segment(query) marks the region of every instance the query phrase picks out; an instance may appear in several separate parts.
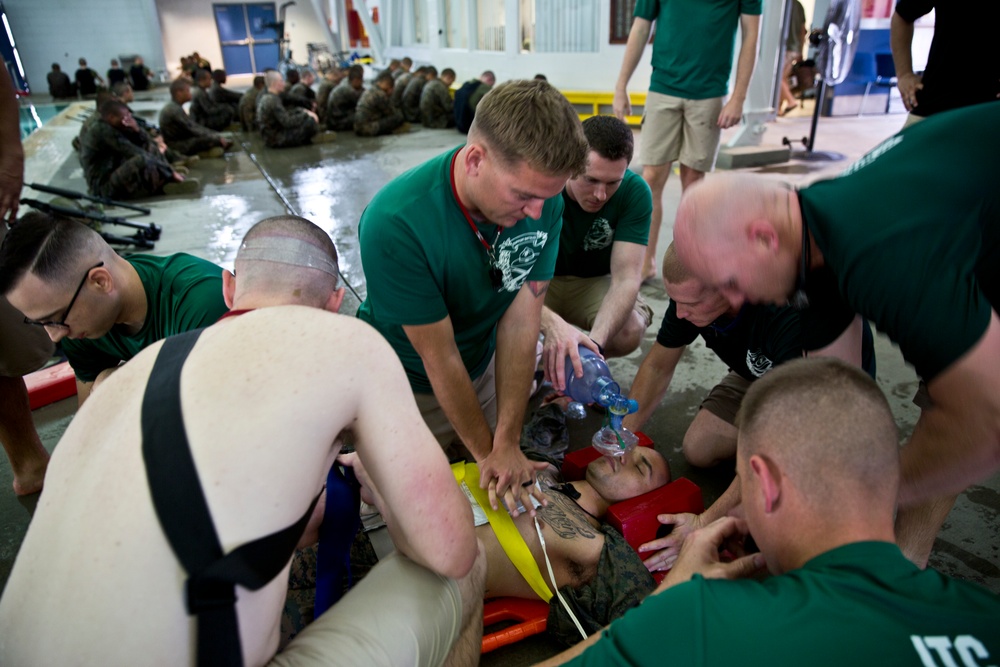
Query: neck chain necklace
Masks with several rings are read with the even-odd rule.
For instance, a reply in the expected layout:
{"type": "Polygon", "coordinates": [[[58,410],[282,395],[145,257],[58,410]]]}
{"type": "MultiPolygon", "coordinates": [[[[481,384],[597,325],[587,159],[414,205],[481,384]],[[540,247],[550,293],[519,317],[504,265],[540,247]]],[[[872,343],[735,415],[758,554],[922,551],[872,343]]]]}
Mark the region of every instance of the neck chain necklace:
{"type": "Polygon", "coordinates": [[[487,242],[459,197],[457,190],[455,175],[455,165],[458,155],[462,151],[458,150],[452,157],[450,169],[450,179],[451,187],[455,200],[476,237],[486,251],[489,276],[490,282],[493,289],[499,291],[503,285],[503,272],[498,264],[495,253],[495,249],[502,232],[502,227],[498,226],[496,235],[491,245],[487,242]]]}

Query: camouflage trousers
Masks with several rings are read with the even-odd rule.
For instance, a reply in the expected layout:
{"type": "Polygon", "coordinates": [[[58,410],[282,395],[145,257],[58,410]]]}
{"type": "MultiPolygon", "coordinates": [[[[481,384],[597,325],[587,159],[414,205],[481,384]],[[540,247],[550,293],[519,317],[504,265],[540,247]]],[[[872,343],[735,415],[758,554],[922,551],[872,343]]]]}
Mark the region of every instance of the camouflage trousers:
{"type": "Polygon", "coordinates": [[[91,192],[96,195],[119,200],[125,200],[146,197],[162,192],[163,186],[172,181],[173,170],[165,161],[153,155],[137,155],[127,160],[97,183],[90,183],[91,192]]]}
{"type": "Polygon", "coordinates": [[[184,155],[194,155],[211,149],[221,145],[217,137],[192,137],[187,139],[171,141],[168,145],[170,149],[184,155]]]}
{"type": "Polygon", "coordinates": [[[424,127],[430,128],[441,129],[455,127],[455,120],[453,114],[443,113],[439,115],[430,115],[428,114],[422,115],[421,122],[424,127]]]}
{"type": "Polygon", "coordinates": [[[359,136],[367,136],[372,137],[390,133],[403,124],[404,120],[402,113],[398,112],[390,116],[382,119],[366,122],[355,122],[354,127],[355,133],[359,136]]]}
{"type": "Polygon", "coordinates": [[[262,133],[266,145],[271,148],[281,148],[299,146],[309,143],[312,138],[318,131],[318,125],[311,119],[306,119],[310,122],[291,128],[286,128],[276,131],[262,133]]]}
{"type": "Polygon", "coordinates": [[[328,114],[325,121],[327,130],[340,131],[351,131],[354,127],[354,112],[346,116],[339,116],[335,117],[328,114]]]}
{"type": "Polygon", "coordinates": [[[202,119],[203,121],[201,124],[212,130],[219,131],[226,129],[233,121],[235,113],[232,107],[228,106],[221,106],[210,115],[202,119]]]}

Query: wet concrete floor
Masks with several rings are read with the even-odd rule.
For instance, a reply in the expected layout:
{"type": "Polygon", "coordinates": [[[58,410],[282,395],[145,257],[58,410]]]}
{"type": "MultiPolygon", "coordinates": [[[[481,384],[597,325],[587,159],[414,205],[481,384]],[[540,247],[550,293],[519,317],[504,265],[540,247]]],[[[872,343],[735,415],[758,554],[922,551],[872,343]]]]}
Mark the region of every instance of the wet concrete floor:
{"type": "MultiPolygon", "coordinates": [[[[428,130],[417,127],[410,134],[374,139],[359,138],[344,132],[335,143],[276,151],[264,148],[259,137],[234,136],[243,147],[221,159],[200,161],[190,173],[202,183],[201,195],[153,198],[142,203],[154,211],[137,222],[153,221],[165,228],[154,253],[188,252],[230,268],[240,239],[251,225],[262,218],[285,212],[285,207],[260,170],[264,170],[294,210],[327,230],[337,245],[346,282],[364,299],[365,283],[358,247],[357,222],[368,201],[382,185],[407,169],[462,142],[463,138],[451,130],[428,130]]],[[[980,583],[1000,594],[1000,476],[962,493],[936,542],[930,563],[945,573],[980,583]]],[[[706,470],[690,467],[681,455],[680,442],[706,391],[723,377],[727,368],[697,340],[683,356],[669,393],[645,429],[669,461],[675,477],[687,476],[701,486],[706,506],[715,500],[733,477],[732,465],[706,470]]],[[[821,119],[815,148],[841,151],[847,159],[833,162],[800,161],[754,170],[797,185],[839,172],[902,125],[902,115],[821,119]]],[[[84,104],[73,105],[25,141],[28,157],[25,181],[84,191],[86,187],[79,163],[69,143],[79,130],[84,104]]],[[[877,335],[878,381],[890,402],[903,440],[909,435],[920,412],[911,402],[917,376],[886,337],[877,335]]],[[[37,498],[17,499],[12,492],[10,467],[5,459],[0,462],[0,582],[5,584],[37,498]]],[[[629,386],[642,359],[655,340],[656,329],[668,303],[662,286],[643,286],[642,293],[657,314],[638,352],[611,362],[612,371],[623,386],[629,386]]],[[[533,638],[483,657],[485,665],[528,665],[553,653],[558,648],[545,638],[533,638]]],[[[47,448],[52,449],[74,414],[75,398],[35,411],[35,422],[47,448]]],[[[808,115],[780,119],[769,127],[765,142],[778,145],[782,136],[801,137],[809,133],[808,115]]],[[[658,250],[662,253],[670,241],[675,207],[680,195],[679,177],[669,179],[665,195],[665,220],[658,250]]],[[[147,93],[132,106],[137,113],[154,121],[167,96],[162,90],[147,93]]],[[[583,446],[590,436],[587,425],[572,425],[573,446],[583,446]]],[[[341,312],[353,314],[359,302],[349,293],[341,312]]],[[[25,196],[45,200],[50,197],[27,189],[25,196]]]]}

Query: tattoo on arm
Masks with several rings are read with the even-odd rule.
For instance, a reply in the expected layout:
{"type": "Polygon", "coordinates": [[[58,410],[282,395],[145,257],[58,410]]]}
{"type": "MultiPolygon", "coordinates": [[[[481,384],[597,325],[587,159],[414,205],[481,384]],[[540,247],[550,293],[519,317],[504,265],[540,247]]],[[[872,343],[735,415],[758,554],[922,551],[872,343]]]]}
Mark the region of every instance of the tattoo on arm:
{"type": "Polygon", "coordinates": [[[565,539],[581,538],[588,539],[594,539],[598,536],[596,531],[586,515],[575,502],[559,493],[548,493],[549,504],[539,509],[542,519],[556,534],[565,539]]]}
{"type": "Polygon", "coordinates": [[[549,285],[549,281],[528,281],[527,284],[530,290],[536,298],[544,295],[547,291],[549,285]]]}

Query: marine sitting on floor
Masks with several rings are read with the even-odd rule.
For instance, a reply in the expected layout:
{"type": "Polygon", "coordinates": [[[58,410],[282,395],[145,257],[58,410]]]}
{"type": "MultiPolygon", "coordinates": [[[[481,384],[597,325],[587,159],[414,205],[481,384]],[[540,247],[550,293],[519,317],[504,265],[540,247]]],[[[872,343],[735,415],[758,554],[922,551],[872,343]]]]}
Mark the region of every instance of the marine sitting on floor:
{"type": "Polygon", "coordinates": [[[394,87],[394,80],[389,72],[384,72],[375,79],[374,84],[363,93],[358,101],[354,117],[354,132],[359,136],[365,136],[372,137],[392,133],[402,133],[409,130],[409,125],[405,122],[402,112],[393,105],[391,97],[394,87]]]}
{"type": "Polygon", "coordinates": [[[336,139],[336,133],[329,131],[319,131],[318,117],[313,111],[295,107],[287,108],[279,95],[284,91],[285,83],[283,75],[278,70],[266,70],[265,75],[266,89],[258,96],[256,115],[257,125],[266,145],[270,148],[282,148],[298,146],[310,143],[322,143],[336,139]]]}
{"type": "Polygon", "coordinates": [[[194,121],[184,110],[182,105],[192,100],[191,83],[183,78],[179,78],[172,82],[169,88],[171,99],[161,110],[159,116],[160,130],[168,147],[184,155],[198,155],[202,157],[221,157],[225,149],[231,146],[232,142],[216,132],[194,121]]]}
{"type": "Polygon", "coordinates": [[[160,194],[180,194],[197,192],[201,186],[194,178],[188,181],[172,167],[155,142],[139,128],[125,104],[116,100],[107,100],[99,109],[100,118],[92,124],[81,138],[80,162],[91,194],[121,200],[140,198],[160,194]]]}

